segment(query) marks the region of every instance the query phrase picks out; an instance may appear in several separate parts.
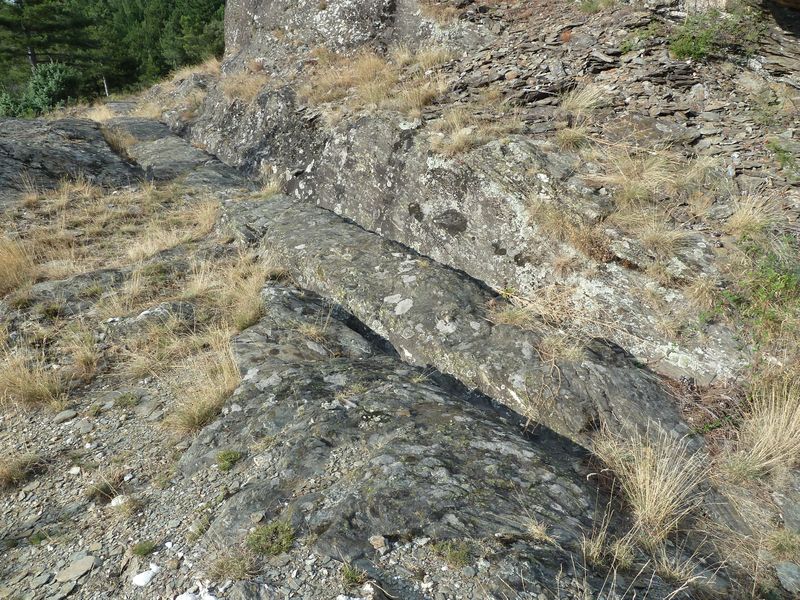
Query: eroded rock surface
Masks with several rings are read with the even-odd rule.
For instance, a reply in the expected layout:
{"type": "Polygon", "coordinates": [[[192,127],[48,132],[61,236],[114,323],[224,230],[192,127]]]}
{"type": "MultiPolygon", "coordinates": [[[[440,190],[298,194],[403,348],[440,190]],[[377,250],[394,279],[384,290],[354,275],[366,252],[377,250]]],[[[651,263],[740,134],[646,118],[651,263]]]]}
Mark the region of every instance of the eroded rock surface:
{"type": "Polygon", "coordinates": [[[33,122],[24,120],[4,119],[0,128],[0,199],[4,202],[24,191],[56,187],[60,180],[73,178],[82,175],[101,185],[109,187],[121,187],[136,181],[142,173],[115,154],[105,141],[99,124],[85,119],[67,119],[50,122],[44,121],[33,122]]]}

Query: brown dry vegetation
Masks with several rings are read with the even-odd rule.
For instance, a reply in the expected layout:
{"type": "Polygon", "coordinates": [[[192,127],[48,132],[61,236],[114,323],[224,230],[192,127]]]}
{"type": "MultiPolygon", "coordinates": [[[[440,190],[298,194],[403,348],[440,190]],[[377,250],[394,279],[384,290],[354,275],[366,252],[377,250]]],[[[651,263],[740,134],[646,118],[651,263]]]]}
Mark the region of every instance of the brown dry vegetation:
{"type": "Polygon", "coordinates": [[[44,461],[39,455],[33,454],[14,454],[3,456],[0,460],[0,489],[15,486],[23,482],[29,477],[44,467],[44,461]]]}
{"type": "Polygon", "coordinates": [[[0,357],[0,405],[7,410],[63,407],[69,393],[91,383],[96,376],[111,373],[123,380],[157,375],[181,399],[165,422],[177,434],[189,433],[212,417],[240,379],[230,345],[231,335],[255,322],[264,312],[261,289],[267,279],[285,275],[276,258],[266,252],[260,256],[216,252],[216,258],[200,259],[190,271],[173,272],[172,262],[153,258],[162,251],[190,245],[197,249],[215,243],[211,234],[220,206],[201,192],[175,184],[156,186],[145,184],[109,195],[81,177],[62,183],[57,190],[37,193],[36,203],[28,203],[27,212],[10,211],[6,216],[20,226],[22,242],[7,238],[3,246],[10,275],[4,281],[11,305],[31,312],[13,346],[5,346],[0,357]],[[110,288],[90,286],[82,294],[94,304],[91,310],[76,319],[61,316],[61,302],[33,303],[26,285],[35,278],[60,278],[108,267],[120,269],[125,281],[110,288]],[[123,318],[168,300],[190,299],[197,308],[191,323],[175,317],[124,333],[102,351],[95,338],[101,319],[123,318]],[[68,234],[70,228],[80,228],[86,233],[79,237],[68,234]]]}
{"type": "Polygon", "coordinates": [[[390,48],[388,56],[384,57],[372,51],[362,51],[351,57],[336,55],[324,49],[319,49],[313,53],[317,64],[300,90],[302,97],[312,105],[339,103],[345,108],[352,111],[373,110],[379,108],[394,110],[417,118],[424,107],[431,103],[447,89],[447,82],[438,72],[440,67],[452,58],[452,53],[444,47],[436,46],[423,47],[413,51],[404,45],[390,48]]]}
{"type": "Polygon", "coordinates": [[[264,73],[258,72],[254,73],[247,70],[224,75],[221,81],[221,85],[223,93],[226,99],[230,101],[238,100],[248,104],[253,101],[268,82],[268,78],[264,73]]]}

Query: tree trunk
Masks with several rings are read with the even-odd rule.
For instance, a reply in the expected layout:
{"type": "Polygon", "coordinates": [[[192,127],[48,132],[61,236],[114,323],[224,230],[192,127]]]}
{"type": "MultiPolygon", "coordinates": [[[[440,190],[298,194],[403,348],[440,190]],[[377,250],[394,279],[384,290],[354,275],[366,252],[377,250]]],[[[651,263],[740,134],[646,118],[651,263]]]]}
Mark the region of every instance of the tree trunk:
{"type": "Polygon", "coordinates": [[[27,54],[32,70],[35,70],[38,65],[38,60],[36,52],[34,48],[28,45],[27,50],[27,54]]]}

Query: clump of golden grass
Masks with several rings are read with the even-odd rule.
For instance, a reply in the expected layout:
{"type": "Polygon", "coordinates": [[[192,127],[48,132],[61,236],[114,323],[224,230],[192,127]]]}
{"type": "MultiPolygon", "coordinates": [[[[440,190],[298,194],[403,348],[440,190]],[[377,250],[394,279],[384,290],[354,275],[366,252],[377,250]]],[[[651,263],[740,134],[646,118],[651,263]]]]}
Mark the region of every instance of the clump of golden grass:
{"type": "Polygon", "coordinates": [[[124,481],[124,472],[121,468],[111,467],[97,474],[95,482],[90,485],[86,492],[87,498],[105,503],[109,502],[122,493],[122,488],[124,481]]]}
{"type": "Polygon", "coordinates": [[[46,199],[50,201],[50,210],[56,212],[71,208],[74,204],[91,200],[95,200],[103,195],[102,188],[94,184],[83,173],[79,173],[75,176],[70,178],[62,178],[57,188],[53,191],[46,194],[46,199]]]}
{"type": "Polygon", "coordinates": [[[96,104],[87,110],[85,114],[86,118],[99,122],[104,122],[110,120],[116,116],[110,108],[105,104],[96,104]]]}
{"type": "Polygon", "coordinates": [[[784,471],[793,467],[800,458],[800,386],[796,378],[781,377],[769,379],[757,385],[750,396],[749,405],[742,418],[735,451],[729,454],[724,463],[727,471],[737,480],[766,476],[780,475],[784,471]]]}
{"type": "Polygon", "coordinates": [[[225,261],[213,264],[206,261],[195,265],[184,290],[184,297],[199,299],[210,299],[224,315],[228,323],[237,330],[245,329],[257,321],[265,313],[261,292],[267,280],[285,279],[288,275],[277,255],[266,250],[259,258],[248,254],[240,254],[233,262],[225,261]]]}
{"type": "Polygon", "coordinates": [[[525,127],[519,116],[513,113],[495,114],[490,118],[480,117],[474,112],[479,106],[462,106],[453,108],[445,112],[433,125],[433,130],[440,133],[431,137],[431,149],[440,154],[451,157],[464,152],[507,134],[519,132],[525,127]]]}
{"type": "Polygon", "coordinates": [[[800,559],[800,533],[789,530],[785,529],[778,529],[768,536],[767,542],[767,546],[771,554],[779,560],[785,561],[796,562],[800,559]]]}
{"type": "Polygon", "coordinates": [[[534,329],[540,322],[535,312],[527,306],[510,302],[509,304],[495,304],[490,306],[487,315],[487,319],[492,323],[496,325],[510,325],[519,327],[525,329],[534,329]]]}
{"type": "Polygon", "coordinates": [[[217,417],[226,399],[239,384],[241,377],[233,352],[229,332],[220,328],[211,339],[210,349],[203,354],[191,358],[181,371],[181,378],[173,384],[178,401],[165,421],[166,426],[179,435],[192,434],[210,423],[217,417]]]}
{"type": "Polygon", "coordinates": [[[59,372],[48,367],[42,358],[38,357],[26,356],[21,353],[13,353],[8,349],[4,349],[0,358],[0,403],[16,403],[28,407],[33,407],[45,405],[56,406],[60,404],[66,386],[59,372]]]}
{"type": "Polygon", "coordinates": [[[573,303],[572,296],[574,292],[573,287],[553,284],[544,286],[528,297],[512,296],[510,303],[494,304],[490,306],[487,316],[488,320],[495,324],[504,324],[517,326],[526,329],[534,329],[539,325],[545,325],[549,327],[557,327],[573,316],[573,303]]]}
{"type": "Polygon", "coordinates": [[[602,184],[611,186],[614,190],[613,197],[618,206],[624,207],[653,201],[663,194],[674,188],[677,180],[675,158],[660,152],[632,152],[630,148],[622,148],[608,154],[605,159],[606,174],[595,176],[595,180],[602,184]]]}
{"type": "Polygon", "coordinates": [[[686,438],[675,439],[663,432],[643,434],[637,431],[623,438],[604,428],[594,438],[594,452],[615,474],[634,517],[635,527],[643,543],[655,546],[663,540],[693,508],[700,497],[699,485],[708,476],[707,457],[701,452],[691,453],[686,438]]]}
{"type": "Polygon", "coordinates": [[[29,477],[44,467],[44,461],[39,455],[31,453],[29,454],[12,454],[11,455],[5,454],[0,459],[0,489],[13,487],[23,482],[29,477]]]}
{"type": "Polygon", "coordinates": [[[5,235],[0,234],[0,297],[4,296],[9,293],[34,280],[36,268],[33,259],[22,243],[5,235]]]}
{"type": "Polygon", "coordinates": [[[139,102],[133,111],[133,115],[142,118],[154,120],[161,120],[165,108],[160,102],[152,101],[139,102]]]}
{"type": "Polygon", "coordinates": [[[219,76],[221,69],[221,62],[219,58],[211,56],[199,64],[186,66],[170,74],[168,78],[174,83],[186,79],[191,76],[197,74],[203,74],[213,76],[219,76]]]}
{"type": "Polygon", "coordinates": [[[578,361],[583,357],[584,347],[576,337],[564,332],[556,332],[545,335],[540,341],[537,348],[543,359],[550,361],[561,362],[561,361],[572,362],[578,361]]]}
{"type": "Polygon", "coordinates": [[[130,160],[129,149],[139,141],[132,134],[119,128],[109,127],[102,126],[101,132],[106,142],[109,146],[116,154],[130,160]]]}
{"type": "Polygon", "coordinates": [[[341,101],[352,110],[374,109],[384,107],[396,110],[417,117],[422,109],[446,90],[447,83],[436,72],[440,66],[452,58],[452,52],[442,46],[429,46],[413,51],[406,45],[392,47],[389,51],[388,59],[370,50],[361,51],[353,57],[337,56],[326,50],[319,50],[315,53],[317,67],[309,83],[301,88],[301,94],[309,103],[316,105],[341,101]],[[411,79],[403,80],[403,69],[413,66],[411,79]]]}
{"type": "Polygon", "coordinates": [[[42,196],[42,195],[36,182],[29,172],[23,171],[19,176],[22,188],[22,193],[21,202],[24,207],[31,208],[37,205],[42,196]]]}
{"type": "Polygon", "coordinates": [[[293,324],[293,328],[302,336],[309,340],[323,345],[327,340],[327,323],[303,322],[298,322],[293,324]]]}
{"type": "Polygon", "coordinates": [[[780,218],[777,204],[775,199],[767,195],[755,194],[746,194],[736,199],[734,205],[734,211],[725,223],[725,232],[740,237],[761,237],[779,224],[780,218]]]}
{"type": "Polygon", "coordinates": [[[623,569],[629,568],[633,561],[633,542],[629,534],[617,539],[612,539],[609,529],[612,515],[610,504],[606,508],[601,519],[593,524],[593,530],[589,536],[584,535],[582,541],[582,548],[584,563],[596,566],[609,566],[614,569],[618,568],[623,569]]]}
{"type": "Polygon", "coordinates": [[[91,380],[95,375],[101,355],[95,343],[93,331],[83,323],[79,323],[70,327],[63,339],[61,346],[65,353],[71,356],[73,361],[73,369],[76,377],[85,382],[91,380]]]}
{"type": "Polygon", "coordinates": [[[122,316],[128,314],[146,298],[147,287],[145,279],[142,274],[141,267],[133,270],[123,286],[105,297],[97,304],[96,309],[99,315],[103,318],[109,318],[122,316]]]}
{"type": "Polygon", "coordinates": [[[447,82],[442,78],[438,77],[433,79],[415,79],[403,85],[393,98],[386,103],[388,107],[414,118],[420,118],[423,108],[429,105],[438,97],[447,91],[448,86],[447,82]]]}
{"type": "Polygon", "coordinates": [[[559,147],[566,150],[577,150],[586,146],[589,142],[588,128],[581,126],[573,126],[558,130],[556,133],[556,141],[559,147]]]}
{"type": "Polygon", "coordinates": [[[441,66],[449,61],[453,58],[453,51],[444,46],[436,45],[430,45],[419,48],[416,52],[413,59],[423,70],[426,70],[441,66]]]}
{"type": "Polygon", "coordinates": [[[284,184],[281,178],[277,175],[272,174],[261,178],[262,183],[259,192],[264,198],[270,198],[282,192],[283,190],[284,184]]]}
{"type": "Polygon", "coordinates": [[[370,97],[374,99],[375,95],[379,90],[386,92],[395,84],[397,75],[389,66],[387,60],[372,51],[362,51],[349,61],[337,60],[327,64],[325,68],[320,70],[316,73],[312,82],[301,88],[301,95],[314,105],[343,99],[349,94],[354,93],[361,98],[370,97]]]}
{"type": "Polygon", "coordinates": [[[455,21],[459,14],[456,8],[446,3],[435,0],[420,0],[419,5],[422,16],[441,25],[446,25],[455,21]]]}
{"type": "Polygon", "coordinates": [[[168,229],[153,223],[142,235],[135,245],[131,246],[128,250],[128,258],[134,261],[140,261],[150,257],[162,251],[176,246],[187,240],[185,232],[168,229]]]}
{"type": "Polygon", "coordinates": [[[397,44],[390,47],[388,51],[388,54],[390,61],[400,67],[404,67],[413,63],[415,56],[414,51],[406,44],[397,44]]]}
{"type": "Polygon", "coordinates": [[[679,549],[667,550],[663,545],[658,547],[654,554],[654,565],[656,573],[669,582],[678,583],[697,582],[706,578],[701,575],[698,575],[697,570],[698,565],[695,556],[684,557],[679,549]]]}
{"type": "Polygon", "coordinates": [[[174,214],[162,221],[150,221],[141,236],[128,250],[128,258],[134,261],[140,261],[150,257],[162,251],[190,241],[196,240],[208,234],[213,228],[219,214],[220,205],[217,201],[210,200],[201,202],[197,205],[174,214]]]}
{"type": "Polygon", "coordinates": [[[527,519],[526,528],[526,532],[532,540],[542,543],[554,543],[554,540],[550,534],[546,525],[540,521],[535,516],[531,516],[527,519]]]}
{"type": "Polygon", "coordinates": [[[225,75],[222,79],[222,88],[223,94],[227,100],[231,101],[238,100],[248,104],[252,102],[258,95],[267,83],[269,79],[266,74],[260,72],[254,73],[247,71],[240,71],[235,73],[225,75]]]}
{"type": "Polygon", "coordinates": [[[227,284],[225,290],[225,300],[229,307],[229,318],[235,329],[242,330],[254,324],[264,313],[264,306],[261,291],[267,278],[270,274],[270,267],[261,261],[253,260],[249,257],[242,256],[235,268],[227,276],[227,284]]]}
{"type": "Polygon", "coordinates": [[[211,579],[217,581],[233,580],[234,581],[246,579],[257,574],[258,570],[254,553],[238,548],[228,548],[221,552],[213,561],[208,570],[208,574],[211,579]]]}
{"type": "Polygon", "coordinates": [[[643,247],[651,253],[658,259],[667,259],[672,257],[681,248],[686,246],[690,239],[688,233],[675,227],[665,220],[657,221],[654,220],[647,224],[641,231],[639,235],[639,239],[643,247]]]}
{"type": "Polygon", "coordinates": [[[699,308],[704,310],[708,310],[714,307],[718,300],[718,286],[714,280],[709,277],[702,276],[696,278],[684,291],[688,298],[699,308]]]}
{"type": "Polygon", "coordinates": [[[561,96],[559,104],[561,112],[570,115],[575,121],[581,121],[591,112],[602,106],[604,102],[604,90],[599,86],[594,84],[590,84],[583,87],[576,89],[561,96]]]}

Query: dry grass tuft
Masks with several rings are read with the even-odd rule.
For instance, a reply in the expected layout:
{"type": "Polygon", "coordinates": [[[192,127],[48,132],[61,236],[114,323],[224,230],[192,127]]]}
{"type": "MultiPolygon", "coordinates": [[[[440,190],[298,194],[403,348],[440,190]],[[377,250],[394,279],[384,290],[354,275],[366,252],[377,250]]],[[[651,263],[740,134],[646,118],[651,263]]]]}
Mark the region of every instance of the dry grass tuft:
{"type": "Polygon", "coordinates": [[[23,171],[19,176],[22,187],[22,192],[21,203],[26,208],[32,208],[36,206],[42,197],[42,194],[34,178],[27,171],[23,171]]]}
{"type": "Polygon", "coordinates": [[[126,159],[130,160],[129,149],[135,145],[138,141],[133,135],[128,132],[118,128],[108,127],[103,126],[101,130],[102,135],[109,146],[116,154],[126,159]]]}
{"type": "Polygon", "coordinates": [[[222,91],[226,99],[230,101],[239,100],[247,104],[252,103],[267,83],[269,79],[263,72],[253,73],[246,71],[241,71],[236,73],[225,75],[222,79],[222,91]]]}
{"type": "Polygon", "coordinates": [[[693,302],[695,306],[703,310],[709,310],[713,308],[717,302],[719,296],[717,283],[709,277],[697,277],[684,291],[688,298],[693,302]]]}
{"type": "Polygon", "coordinates": [[[202,75],[219,76],[221,69],[221,62],[219,58],[212,56],[201,63],[184,67],[170,74],[169,79],[174,83],[184,80],[193,75],[199,74],[202,75]]]}
{"type": "Polygon", "coordinates": [[[162,118],[165,107],[160,103],[155,101],[139,102],[133,111],[133,115],[142,118],[160,121],[162,118]]]}
{"type": "Polygon", "coordinates": [[[800,458],[800,382],[795,378],[783,377],[766,381],[757,385],[750,397],[749,405],[742,418],[735,452],[728,456],[724,464],[728,472],[738,481],[751,478],[780,475],[784,471],[793,467],[800,458]]]}
{"type": "Polygon", "coordinates": [[[34,407],[44,405],[55,407],[60,406],[66,386],[59,372],[48,367],[42,358],[32,357],[17,353],[11,353],[7,348],[0,358],[0,405],[8,402],[20,404],[27,407],[34,407]]]}
{"type": "Polygon", "coordinates": [[[99,122],[104,122],[110,120],[116,116],[112,110],[106,104],[96,104],[88,109],[85,114],[86,118],[99,122]]]}
{"type": "Polygon", "coordinates": [[[778,529],[768,536],[767,541],[767,546],[771,554],[779,560],[797,563],[800,558],[800,533],[785,529],[778,529]]]}
{"type": "Polygon", "coordinates": [[[588,128],[581,126],[574,126],[562,129],[556,132],[556,141],[559,147],[566,150],[578,150],[588,145],[590,140],[588,132],[588,128]]]}
{"type": "Polygon", "coordinates": [[[390,61],[400,67],[404,67],[412,64],[415,57],[414,51],[406,44],[397,44],[390,47],[388,51],[388,54],[390,61]]]}
{"type": "Polygon", "coordinates": [[[433,130],[439,133],[431,138],[431,149],[440,154],[451,157],[487,143],[508,134],[520,132],[524,128],[524,124],[516,113],[493,114],[489,117],[485,116],[479,116],[476,111],[483,107],[477,106],[456,106],[444,113],[432,126],[433,130]]]}
{"type": "Polygon", "coordinates": [[[776,200],[769,196],[754,194],[750,194],[740,197],[735,201],[733,214],[725,222],[725,232],[741,238],[746,237],[759,238],[767,234],[780,223],[780,215],[776,200]]]}
{"type": "Polygon", "coordinates": [[[275,174],[271,176],[262,178],[262,183],[259,192],[265,199],[270,198],[283,192],[284,184],[281,178],[275,174]]]}
{"type": "Polygon", "coordinates": [[[439,0],[420,0],[419,5],[422,16],[441,25],[447,25],[453,22],[458,18],[459,12],[455,7],[439,0]]]}
{"type": "Polygon", "coordinates": [[[220,207],[219,202],[212,200],[207,200],[172,215],[168,218],[150,221],[144,229],[139,238],[129,248],[127,254],[129,259],[133,261],[140,261],[151,257],[158,253],[181,244],[199,239],[208,234],[213,228],[218,218],[220,207]]]}
{"type": "Polygon", "coordinates": [[[584,347],[576,337],[563,332],[556,332],[544,336],[536,347],[544,360],[558,362],[575,362],[580,361],[584,354],[584,347]]]}
{"type": "Polygon", "coordinates": [[[338,111],[329,106],[325,117],[333,124],[341,119],[343,107],[358,111],[387,108],[418,117],[423,107],[431,103],[447,89],[447,83],[437,70],[453,57],[452,51],[440,46],[427,46],[414,51],[406,45],[391,47],[386,58],[370,50],[364,50],[351,57],[339,56],[326,51],[316,51],[317,65],[307,84],[301,88],[301,95],[312,105],[339,103],[338,111]]]}
{"type": "Polygon", "coordinates": [[[88,487],[86,494],[89,499],[105,503],[109,502],[122,493],[122,488],[124,481],[124,470],[117,468],[109,468],[97,474],[95,482],[88,487]]]}
{"type": "Polygon", "coordinates": [[[525,298],[514,295],[509,304],[491,305],[487,316],[488,320],[495,324],[504,324],[517,326],[526,329],[535,329],[539,326],[558,327],[574,316],[574,304],[573,300],[574,288],[567,286],[552,284],[538,289],[535,294],[525,298]]]}
{"type": "Polygon", "coordinates": [[[583,119],[590,113],[600,107],[604,104],[604,90],[599,86],[594,84],[590,84],[586,86],[572,91],[562,96],[559,103],[560,110],[564,113],[579,121],[583,119]]]}
{"type": "Polygon", "coordinates": [[[594,442],[594,453],[614,471],[629,505],[635,521],[635,527],[643,542],[655,546],[663,540],[693,508],[701,496],[698,487],[708,474],[705,455],[699,452],[691,453],[686,438],[674,439],[662,432],[655,434],[649,432],[645,437],[637,431],[624,439],[613,434],[605,428],[596,435],[594,442]]]}
{"type": "Polygon", "coordinates": [[[36,273],[36,267],[32,257],[26,249],[20,242],[5,235],[0,235],[0,298],[32,281],[36,273]]]}
{"type": "Polygon", "coordinates": [[[490,322],[496,325],[509,325],[519,327],[525,329],[533,329],[542,322],[537,317],[536,313],[527,306],[513,303],[511,304],[497,305],[497,304],[490,306],[488,311],[487,318],[490,322]]]}
{"type": "Polygon", "coordinates": [[[547,526],[536,518],[535,516],[532,516],[527,519],[526,527],[526,531],[530,538],[536,542],[553,544],[554,540],[549,533],[547,526]]]}
{"type": "Polygon", "coordinates": [[[264,305],[261,293],[266,280],[278,280],[287,278],[288,274],[277,255],[266,250],[259,258],[248,254],[240,254],[233,262],[225,261],[218,263],[203,262],[195,265],[183,293],[184,297],[195,299],[210,299],[222,313],[227,324],[238,331],[245,329],[257,321],[264,313],[264,305]]]}
{"type": "Polygon", "coordinates": [[[233,580],[234,581],[247,579],[259,573],[254,553],[237,548],[230,548],[225,550],[214,559],[209,568],[208,575],[212,580],[219,581],[233,580]]]}
{"type": "Polygon", "coordinates": [[[72,357],[74,374],[79,379],[84,382],[90,381],[94,376],[101,358],[101,354],[96,345],[93,331],[83,323],[78,323],[69,329],[64,337],[60,346],[64,353],[72,357]]]}
{"type": "Polygon", "coordinates": [[[652,152],[632,153],[629,149],[625,148],[608,154],[605,160],[606,174],[595,177],[596,181],[602,184],[611,186],[615,192],[613,197],[618,206],[630,206],[658,200],[659,196],[674,188],[677,180],[675,158],[662,153],[652,152]]]}
{"type": "Polygon", "coordinates": [[[439,77],[432,79],[414,79],[403,85],[393,98],[387,102],[386,106],[413,118],[420,118],[423,108],[429,105],[437,98],[447,91],[448,85],[445,79],[439,77]]]}
{"type": "Polygon", "coordinates": [[[35,454],[13,454],[9,455],[5,454],[0,460],[0,489],[13,487],[23,482],[29,477],[43,468],[45,463],[39,455],[35,454]]]}
{"type": "Polygon", "coordinates": [[[658,221],[654,220],[645,225],[639,235],[639,239],[643,247],[658,259],[670,259],[681,248],[686,246],[690,240],[688,232],[676,228],[665,219],[658,221]]]}
{"type": "Polygon", "coordinates": [[[181,369],[181,377],[179,381],[174,382],[175,395],[179,400],[165,422],[166,426],[179,435],[188,435],[196,432],[212,422],[220,412],[225,401],[238,385],[241,377],[233,352],[230,337],[230,332],[220,329],[211,340],[209,351],[193,358],[181,369]]]}
{"type": "Polygon", "coordinates": [[[376,106],[387,99],[398,78],[396,70],[391,68],[387,60],[372,51],[362,51],[349,60],[343,57],[326,64],[315,73],[312,81],[301,88],[300,94],[313,105],[341,100],[349,96],[349,104],[356,108],[363,108],[369,105],[376,106]]]}
{"type": "Polygon", "coordinates": [[[428,70],[442,65],[453,59],[453,51],[443,46],[433,45],[428,46],[424,46],[418,49],[414,57],[415,62],[424,70],[428,70]]]}

